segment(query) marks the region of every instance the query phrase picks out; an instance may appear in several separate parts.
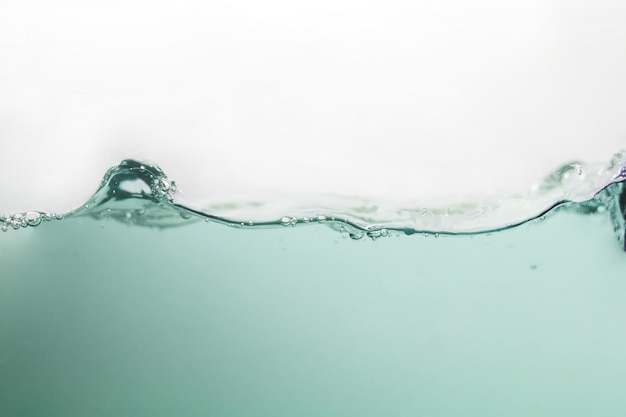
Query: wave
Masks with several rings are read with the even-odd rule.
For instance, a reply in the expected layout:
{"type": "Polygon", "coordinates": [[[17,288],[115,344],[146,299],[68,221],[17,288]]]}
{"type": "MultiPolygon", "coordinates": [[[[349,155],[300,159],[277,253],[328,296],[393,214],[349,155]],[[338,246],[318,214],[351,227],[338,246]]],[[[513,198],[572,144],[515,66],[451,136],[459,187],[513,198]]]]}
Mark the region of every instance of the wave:
{"type": "Polygon", "coordinates": [[[157,165],[128,158],[106,172],[98,189],[86,203],[69,213],[59,214],[34,211],[0,216],[0,226],[3,231],[38,225],[43,222],[71,217],[89,216],[98,219],[110,218],[133,225],[156,227],[171,227],[198,221],[211,221],[238,228],[283,227],[310,224],[325,224],[356,239],[366,236],[374,239],[396,233],[411,234],[457,235],[487,233],[511,228],[545,216],[560,208],[586,214],[606,210],[611,216],[616,233],[624,247],[624,218],[626,211],[626,152],[620,152],[606,164],[585,164],[581,162],[571,162],[556,170],[526,194],[485,198],[481,200],[444,205],[426,202],[421,206],[405,206],[370,201],[356,197],[327,197],[322,203],[310,204],[286,199],[267,201],[227,201],[215,202],[204,207],[193,207],[178,201],[178,186],[157,165]]]}

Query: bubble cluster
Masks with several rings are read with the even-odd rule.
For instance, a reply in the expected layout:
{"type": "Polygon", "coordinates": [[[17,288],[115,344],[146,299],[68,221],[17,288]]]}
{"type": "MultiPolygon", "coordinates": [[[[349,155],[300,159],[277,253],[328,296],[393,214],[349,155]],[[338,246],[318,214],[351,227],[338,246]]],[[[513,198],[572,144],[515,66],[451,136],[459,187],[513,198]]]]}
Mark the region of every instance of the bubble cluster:
{"type": "MultiPolygon", "coordinates": [[[[314,216],[304,216],[300,218],[292,216],[283,216],[275,223],[284,227],[295,226],[299,224],[324,224],[334,230],[342,234],[344,238],[349,238],[353,240],[360,240],[365,236],[375,240],[381,237],[392,236],[392,230],[378,225],[374,226],[368,226],[360,225],[351,221],[347,218],[343,217],[328,216],[324,214],[317,214],[314,216]]],[[[242,227],[245,224],[241,223],[242,227]]]]}
{"type": "Polygon", "coordinates": [[[388,230],[384,228],[380,229],[369,230],[366,235],[369,237],[373,240],[375,240],[382,237],[386,237],[390,236],[390,234],[389,230],[388,230]]]}
{"type": "Polygon", "coordinates": [[[119,165],[110,168],[104,176],[101,182],[100,188],[92,199],[96,205],[103,203],[109,200],[122,200],[132,198],[142,198],[147,197],[160,202],[172,202],[174,195],[178,189],[175,181],[168,178],[165,174],[158,166],[130,159],[122,160],[119,165]]]}
{"type": "Polygon", "coordinates": [[[281,225],[286,226],[296,226],[297,222],[298,224],[298,219],[295,217],[285,216],[280,219],[280,221],[281,225]]]}
{"type": "Polygon", "coordinates": [[[4,232],[8,231],[10,227],[15,230],[22,228],[39,226],[38,225],[45,221],[49,221],[54,219],[59,220],[63,219],[63,214],[47,213],[36,211],[28,211],[26,212],[0,216],[0,229],[4,232]]]}
{"type": "Polygon", "coordinates": [[[165,177],[160,178],[155,178],[152,182],[150,186],[152,195],[160,200],[173,201],[173,197],[177,190],[176,182],[165,177]]]}

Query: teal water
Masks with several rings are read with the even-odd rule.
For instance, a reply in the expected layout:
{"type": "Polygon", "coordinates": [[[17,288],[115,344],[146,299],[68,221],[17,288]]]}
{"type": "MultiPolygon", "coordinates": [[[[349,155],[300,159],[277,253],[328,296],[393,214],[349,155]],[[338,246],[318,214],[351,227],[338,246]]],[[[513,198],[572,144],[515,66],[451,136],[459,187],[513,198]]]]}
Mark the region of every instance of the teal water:
{"type": "Polygon", "coordinates": [[[328,213],[309,217],[296,216],[250,224],[189,210],[173,202],[174,184],[152,166],[130,177],[107,176],[100,191],[84,206],[60,219],[33,211],[2,219],[8,231],[0,235],[0,416],[484,416],[621,416],[626,408],[625,388],[626,372],[626,254],[623,249],[625,199],[623,183],[615,182],[590,201],[564,204],[520,225],[477,234],[454,235],[364,224],[357,219],[339,219],[328,213]]]}

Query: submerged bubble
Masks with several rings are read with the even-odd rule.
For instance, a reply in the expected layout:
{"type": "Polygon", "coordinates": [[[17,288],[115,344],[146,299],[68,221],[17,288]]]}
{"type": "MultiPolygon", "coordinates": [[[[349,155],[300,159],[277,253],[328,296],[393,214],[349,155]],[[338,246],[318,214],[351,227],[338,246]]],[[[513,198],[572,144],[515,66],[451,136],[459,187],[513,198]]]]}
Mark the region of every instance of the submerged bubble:
{"type": "Polygon", "coordinates": [[[326,216],[322,214],[318,214],[316,218],[317,222],[320,223],[325,223],[327,221],[327,217],[326,216]]]}

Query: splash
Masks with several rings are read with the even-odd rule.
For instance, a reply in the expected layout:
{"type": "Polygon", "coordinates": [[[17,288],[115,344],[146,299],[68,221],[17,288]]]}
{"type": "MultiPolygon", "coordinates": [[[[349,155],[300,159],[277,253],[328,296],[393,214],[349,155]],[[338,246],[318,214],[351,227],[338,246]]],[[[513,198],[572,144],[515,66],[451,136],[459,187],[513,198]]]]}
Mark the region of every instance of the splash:
{"type": "Polygon", "coordinates": [[[583,214],[609,212],[618,241],[625,250],[626,210],[626,151],[615,155],[608,164],[585,164],[581,162],[572,162],[561,167],[526,194],[493,198],[444,206],[430,205],[402,206],[386,205],[358,198],[330,197],[318,205],[303,205],[296,202],[255,201],[251,202],[215,202],[199,209],[177,202],[178,186],[157,165],[130,159],[125,160],[107,171],[98,189],[90,199],[80,207],[64,215],[32,211],[0,217],[0,226],[3,231],[38,225],[45,221],[70,217],[91,217],[97,219],[112,219],[132,225],[154,227],[171,227],[199,221],[214,222],[237,228],[290,227],[301,225],[324,224],[357,240],[365,236],[374,239],[394,234],[455,235],[487,233],[511,228],[551,214],[559,210],[568,210],[583,214]]]}

